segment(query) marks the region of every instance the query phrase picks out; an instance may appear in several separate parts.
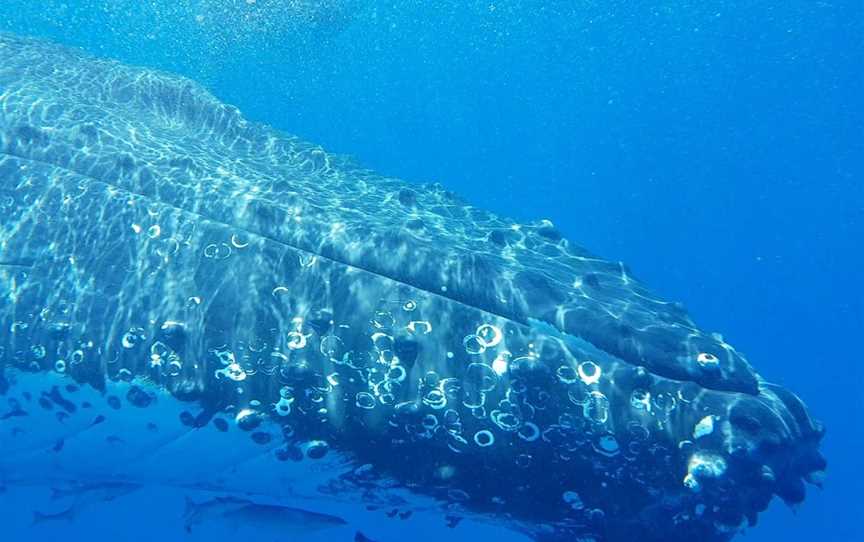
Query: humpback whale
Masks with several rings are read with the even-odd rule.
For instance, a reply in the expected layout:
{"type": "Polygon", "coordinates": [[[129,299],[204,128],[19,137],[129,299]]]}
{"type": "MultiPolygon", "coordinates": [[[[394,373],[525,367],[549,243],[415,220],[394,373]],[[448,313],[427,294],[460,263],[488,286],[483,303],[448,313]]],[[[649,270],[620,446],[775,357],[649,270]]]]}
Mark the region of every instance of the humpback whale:
{"type": "Polygon", "coordinates": [[[189,79],[120,63],[44,41],[0,33],[0,482],[10,485],[34,471],[50,479],[152,483],[258,495],[261,507],[273,503],[345,520],[359,537],[388,542],[422,530],[436,536],[457,532],[506,540],[581,541],[727,541],[758,517],[775,495],[793,505],[805,499],[805,482],[818,483],[826,463],[818,449],[824,430],[793,393],[762,378],[722,336],[699,329],[681,305],[658,298],[621,263],[600,258],[566,239],[548,220],[521,224],[467,204],[442,186],[412,184],[378,175],[301,140],[248,120],[189,79]]]}

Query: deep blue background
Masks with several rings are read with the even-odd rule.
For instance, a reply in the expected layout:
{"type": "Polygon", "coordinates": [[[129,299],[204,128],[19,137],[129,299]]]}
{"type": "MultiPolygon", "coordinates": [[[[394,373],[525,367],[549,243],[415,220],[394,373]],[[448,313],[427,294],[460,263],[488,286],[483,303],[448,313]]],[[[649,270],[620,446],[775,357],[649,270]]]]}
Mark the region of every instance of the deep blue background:
{"type": "Polygon", "coordinates": [[[294,133],[384,173],[410,180],[442,182],[478,205],[518,219],[550,218],[573,240],[602,255],[627,261],[638,276],[666,297],[683,301],[704,328],[720,331],[768,377],[798,392],[829,428],[824,448],[830,463],[825,491],[813,491],[794,519],[787,508],[776,503],[748,540],[862,541],[864,421],[864,250],[864,3],[803,0],[736,2],[619,0],[530,2],[449,0],[372,2],[331,0],[313,24],[292,14],[287,1],[165,0],[134,2],[4,0],[0,28],[49,37],[134,63],[179,71],[204,82],[219,97],[238,106],[250,117],[294,133]]]}

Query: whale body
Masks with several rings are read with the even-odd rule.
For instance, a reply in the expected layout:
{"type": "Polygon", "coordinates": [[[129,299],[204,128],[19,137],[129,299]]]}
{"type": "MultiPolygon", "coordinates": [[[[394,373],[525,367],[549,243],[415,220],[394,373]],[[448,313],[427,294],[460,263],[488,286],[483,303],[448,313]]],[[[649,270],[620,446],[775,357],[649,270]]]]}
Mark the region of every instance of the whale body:
{"type": "Polygon", "coordinates": [[[464,532],[506,540],[725,541],[758,516],[775,494],[792,505],[805,499],[804,481],[817,482],[826,464],[818,449],[824,431],[794,394],[763,379],[722,336],[698,329],[681,305],[657,298],[622,263],[601,259],[567,240],[549,221],[521,224],[469,205],[439,185],[417,185],[383,177],[299,139],[247,120],[195,83],[179,76],[133,67],[47,42],[0,33],[0,482],[12,483],[26,471],[66,480],[127,480],[255,494],[294,507],[343,519],[372,540],[397,540],[407,532],[464,532]]]}

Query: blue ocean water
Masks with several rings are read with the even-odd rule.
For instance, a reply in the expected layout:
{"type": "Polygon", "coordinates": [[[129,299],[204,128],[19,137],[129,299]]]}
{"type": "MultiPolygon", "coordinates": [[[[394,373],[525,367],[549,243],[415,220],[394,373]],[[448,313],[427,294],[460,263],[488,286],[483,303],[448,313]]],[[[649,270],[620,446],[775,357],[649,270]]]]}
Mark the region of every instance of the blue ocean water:
{"type": "MultiPolygon", "coordinates": [[[[218,98],[238,106],[247,116],[298,135],[388,175],[415,181],[438,181],[477,205],[521,220],[550,218],[569,238],[603,256],[628,262],[634,273],[664,297],[685,302],[699,325],[722,332],[768,378],[796,391],[829,429],[823,447],[829,466],[824,491],[812,490],[795,512],[776,502],[747,537],[751,540],[861,540],[862,450],[864,443],[864,375],[858,343],[864,335],[864,250],[864,5],[860,2],[662,2],[368,1],[218,1],[4,1],[0,12],[0,30],[49,38],[131,63],[178,72],[204,83],[218,98]]],[[[52,539],[59,532],[82,539],[138,540],[136,510],[161,503],[160,510],[182,505],[182,494],[134,495],[112,507],[110,517],[95,512],[70,525],[40,525],[31,539],[52,539]]],[[[26,499],[5,506],[29,515],[26,499]]]]}

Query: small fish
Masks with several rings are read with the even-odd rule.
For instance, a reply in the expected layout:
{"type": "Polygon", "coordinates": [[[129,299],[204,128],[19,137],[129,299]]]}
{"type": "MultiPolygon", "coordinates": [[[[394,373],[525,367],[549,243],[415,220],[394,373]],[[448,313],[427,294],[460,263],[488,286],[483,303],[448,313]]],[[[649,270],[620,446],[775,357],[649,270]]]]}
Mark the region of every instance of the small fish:
{"type": "Polygon", "coordinates": [[[71,499],[72,503],[65,510],[54,513],[47,513],[39,511],[34,511],[32,525],[61,521],[75,521],[79,513],[89,506],[96,505],[111,501],[139,489],[140,485],[122,482],[107,482],[103,483],[86,483],[74,484],[64,488],[51,487],[51,501],[71,499]]]}
{"type": "Polygon", "coordinates": [[[142,485],[119,481],[117,482],[89,483],[80,483],[61,488],[51,487],[51,500],[57,500],[71,498],[75,500],[74,506],[81,507],[102,502],[109,502],[133,492],[139,489],[142,485]]]}
{"type": "Polygon", "coordinates": [[[33,517],[31,525],[34,526],[41,524],[59,521],[64,521],[73,522],[77,515],[76,507],[73,505],[67,509],[56,513],[44,513],[37,510],[33,512],[33,517]]]}
{"type": "Polygon", "coordinates": [[[448,528],[453,528],[457,527],[462,520],[463,518],[458,516],[448,515],[445,518],[447,525],[448,528]]]}
{"type": "Polygon", "coordinates": [[[255,529],[256,533],[265,532],[278,533],[282,536],[290,536],[344,526],[348,523],[339,517],[301,509],[278,505],[257,503],[244,499],[232,497],[221,497],[198,503],[187,497],[185,510],[183,518],[186,531],[190,533],[193,527],[207,521],[226,521],[231,529],[235,530],[241,526],[248,526],[255,529]]]}
{"type": "Polygon", "coordinates": [[[0,420],[5,420],[14,417],[21,417],[28,416],[28,413],[22,409],[18,408],[14,408],[2,416],[0,420]]]}

